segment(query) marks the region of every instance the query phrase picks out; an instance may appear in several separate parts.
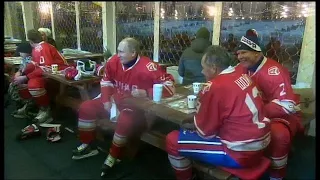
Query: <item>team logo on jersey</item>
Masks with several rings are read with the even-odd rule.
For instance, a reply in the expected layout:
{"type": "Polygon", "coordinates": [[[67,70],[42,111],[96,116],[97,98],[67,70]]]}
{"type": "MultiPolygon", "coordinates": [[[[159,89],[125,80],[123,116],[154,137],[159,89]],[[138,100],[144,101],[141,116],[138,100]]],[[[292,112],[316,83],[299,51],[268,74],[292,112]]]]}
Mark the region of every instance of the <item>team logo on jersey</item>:
{"type": "Polygon", "coordinates": [[[37,52],[40,52],[42,49],[42,47],[43,46],[39,45],[35,47],[35,51],[37,52]]]}
{"type": "Polygon", "coordinates": [[[279,69],[277,68],[279,67],[273,66],[268,69],[268,74],[271,75],[279,75],[280,73],[279,69]]]}
{"type": "Polygon", "coordinates": [[[242,77],[241,75],[237,80],[233,81],[242,89],[240,90],[243,90],[250,86],[252,83],[251,79],[247,76],[249,75],[243,74],[242,73],[242,77]]]}
{"type": "Polygon", "coordinates": [[[149,62],[146,66],[149,71],[156,71],[157,69],[157,65],[154,63],[153,62],[149,62]]]}

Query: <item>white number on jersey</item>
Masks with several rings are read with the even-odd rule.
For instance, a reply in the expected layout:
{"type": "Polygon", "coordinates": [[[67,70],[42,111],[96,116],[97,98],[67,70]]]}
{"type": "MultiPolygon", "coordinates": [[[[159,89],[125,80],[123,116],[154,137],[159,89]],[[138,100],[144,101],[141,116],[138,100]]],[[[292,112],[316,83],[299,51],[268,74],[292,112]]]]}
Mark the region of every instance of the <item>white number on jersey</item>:
{"type": "Polygon", "coordinates": [[[40,56],[40,64],[44,64],[45,62],[45,60],[43,56],[40,56]]]}
{"type": "Polygon", "coordinates": [[[280,92],[280,96],[282,96],[286,94],[284,86],[284,83],[282,83],[278,86],[281,87],[282,87],[282,91],[280,92]]]}
{"type": "MultiPolygon", "coordinates": [[[[253,116],[252,119],[253,123],[257,125],[258,127],[258,129],[264,128],[265,126],[265,124],[261,122],[259,122],[258,110],[257,109],[255,104],[254,103],[254,102],[248,93],[246,94],[245,103],[251,112],[253,116]]],[[[252,96],[253,98],[257,97],[258,93],[259,93],[257,88],[255,86],[252,90],[252,96]]]]}

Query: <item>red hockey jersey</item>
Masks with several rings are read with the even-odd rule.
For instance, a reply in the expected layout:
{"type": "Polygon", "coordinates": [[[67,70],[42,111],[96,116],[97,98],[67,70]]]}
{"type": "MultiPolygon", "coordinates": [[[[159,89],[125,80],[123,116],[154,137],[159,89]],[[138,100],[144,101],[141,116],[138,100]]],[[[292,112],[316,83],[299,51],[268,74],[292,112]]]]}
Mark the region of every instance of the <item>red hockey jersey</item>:
{"type": "Polygon", "coordinates": [[[268,118],[283,118],[279,121],[281,121],[288,125],[293,134],[298,130],[302,130],[301,121],[301,117],[299,105],[300,101],[297,96],[294,92],[291,85],[290,75],[287,69],[277,62],[269,58],[264,57],[261,63],[255,72],[251,72],[239,64],[236,68],[238,72],[238,70],[245,73],[248,73],[252,80],[257,84],[259,88],[262,92],[262,95],[266,104],[264,108],[268,118]]]}
{"type": "Polygon", "coordinates": [[[168,97],[173,95],[175,91],[174,84],[174,78],[170,74],[166,74],[162,68],[156,63],[151,61],[148,57],[142,56],[138,57],[135,64],[129,68],[125,68],[119,59],[118,55],[114,55],[107,63],[105,69],[105,73],[101,82],[101,93],[102,103],[109,102],[112,95],[115,100],[117,104],[125,97],[130,97],[133,89],[142,89],[146,90],[150,98],[152,98],[153,90],[153,84],[160,83],[164,85],[163,90],[163,97],[168,97]]]}
{"type": "Polygon", "coordinates": [[[65,69],[66,68],[68,64],[64,58],[58,51],[55,47],[48,43],[43,41],[44,42],[40,42],[38,46],[34,47],[32,51],[32,63],[29,63],[25,69],[24,74],[26,74],[28,78],[41,77],[42,75],[43,69],[40,67],[44,67],[51,68],[52,63],[53,64],[58,64],[59,70],[65,69]]]}
{"type": "Polygon", "coordinates": [[[270,143],[270,120],[266,118],[262,110],[263,108],[263,101],[255,85],[247,75],[236,71],[233,67],[229,67],[212,80],[207,82],[204,88],[202,88],[197,106],[197,112],[194,118],[194,123],[199,135],[204,138],[211,138],[215,136],[220,137],[223,144],[230,153],[238,162],[242,164],[252,155],[260,152],[270,143]],[[235,153],[235,151],[241,151],[242,153],[235,153]],[[245,150],[248,153],[243,153],[245,150]]]}

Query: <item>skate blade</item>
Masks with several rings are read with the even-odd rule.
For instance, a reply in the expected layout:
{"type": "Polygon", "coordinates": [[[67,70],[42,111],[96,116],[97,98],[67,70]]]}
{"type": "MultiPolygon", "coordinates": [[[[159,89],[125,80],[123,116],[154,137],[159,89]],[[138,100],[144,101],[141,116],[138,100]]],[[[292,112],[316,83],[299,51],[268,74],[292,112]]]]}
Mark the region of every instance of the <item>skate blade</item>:
{"type": "Polygon", "coordinates": [[[42,123],[38,125],[41,127],[46,128],[59,127],[62,125],[60,124],[52,124],[46,123],[42,123]]]}
{"type": "Polygon", "coordinates": [[[98,154],[100,152],[98,150],[94,150],[92,151],[88,154],[81,156],[72,156],[73,161],[74,160],[78,160],[90,157],[98,154]]]}

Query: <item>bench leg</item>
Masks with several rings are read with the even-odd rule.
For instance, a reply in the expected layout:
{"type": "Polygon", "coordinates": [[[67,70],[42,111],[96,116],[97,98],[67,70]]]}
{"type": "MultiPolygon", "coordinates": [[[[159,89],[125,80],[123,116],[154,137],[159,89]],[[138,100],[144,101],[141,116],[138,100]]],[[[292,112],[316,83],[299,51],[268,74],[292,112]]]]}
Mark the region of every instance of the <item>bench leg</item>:
{"type": "Polygon", "coordinates": [[[55,108],[57,112],[61,107],[61,104],[64,104],[60,101],[62,100],[58,97],[63,97],[65,94],[66,89],[66,85],[61,83],[60,82],[59,93],[60,94],[56,95],[56,97],[54,99],[56,107],[55,108]]]}
{"type": "Polygon", "coordinates": [[[304,135],[307,136],[308,136],[309,131],[310,127],[310,124],[312,123],[309,123],[305,125],[304,128],[304,135]]]}
{"type": "Polygon", "coordinates": [[[82,88],[80,89],[79,90],[81,97],[81,98],[83,101],[91,99],[90,98],[88,94],[88,90],[86,85],[82,90],[82,88]]]}
{"type": "Polygon", "coordinates": [[[64,95],[65,94],[66,86],[65,84],[60,83],[59,95],[64,95]]]}
{"type": "Polygon", "coordinates": [[[133,137],[129,139],[127,144],[125,148],[124,149],[124,155],[130,159],[132,160],[137,154],[139,150],[140,144],[141,142],[139,137],[133,137]]]}
{"type": "Polygon", "coordinates": [[[104,140],[104,136],[102,132],[100,131],[96,131],[96,139],[103,142],[104,140]]]}

